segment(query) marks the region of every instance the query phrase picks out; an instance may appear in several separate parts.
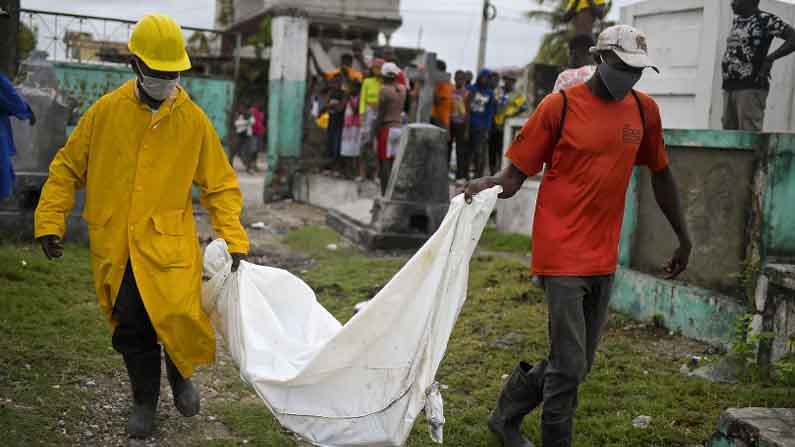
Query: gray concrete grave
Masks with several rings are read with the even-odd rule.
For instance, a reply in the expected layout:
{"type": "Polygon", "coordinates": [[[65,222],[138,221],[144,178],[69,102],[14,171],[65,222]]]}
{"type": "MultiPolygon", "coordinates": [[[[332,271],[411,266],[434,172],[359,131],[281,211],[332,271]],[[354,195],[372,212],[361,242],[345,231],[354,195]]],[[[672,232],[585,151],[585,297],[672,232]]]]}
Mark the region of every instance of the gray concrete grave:
{"type": "Polygon", "coordinates": [[[438,229],[449,207],[449,190],[446,165],[446,150],[447,138],[445,130],[428,124],[409,124],[404,130],[396,160],[390,178],[385,196],[373,200],[363,199],[342,204],[330,210],[326,220],[328,224],[347,238],[368,249],[406,249],[419,247],[438,229]]]}

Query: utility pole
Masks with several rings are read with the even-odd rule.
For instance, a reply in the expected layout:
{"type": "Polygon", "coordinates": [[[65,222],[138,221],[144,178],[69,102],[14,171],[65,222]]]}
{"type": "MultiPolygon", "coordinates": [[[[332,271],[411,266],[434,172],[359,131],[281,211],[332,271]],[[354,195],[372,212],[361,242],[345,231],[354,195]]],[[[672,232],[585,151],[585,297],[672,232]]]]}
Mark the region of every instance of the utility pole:
{"type": "Polygon", "coordinates": [[[488,0],[484,0],[483,5],[481,21],[480,40],[478,52],[477,68],[479,72],[485,66],[485,59],[488,36],[488,22],[494,20],[497,15],[496,7],[488,0]]]}
{"type": "Polygon", "coordinates": [[[3,36],[4,43],[0,46],[0,72],[13,81],[16,74],[17,60],[17,40],[19,28],[20,4],[19,0],[0,1],[0,7],[4,11],[0,13],[0,36],[3,36]]]}

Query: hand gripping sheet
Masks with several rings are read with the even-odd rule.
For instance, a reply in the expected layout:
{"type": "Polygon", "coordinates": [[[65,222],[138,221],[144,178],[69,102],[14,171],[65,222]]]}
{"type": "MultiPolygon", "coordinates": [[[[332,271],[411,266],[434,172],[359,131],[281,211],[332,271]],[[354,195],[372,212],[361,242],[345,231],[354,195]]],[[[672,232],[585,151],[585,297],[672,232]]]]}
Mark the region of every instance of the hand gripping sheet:
{"type": "Polygon", "coordinates": [[[437,439],[441,438],[442,402],[434,380],[456,320],[467,296],[469,262],[501,189],[496,187],[479,193],[468,206],[461,195],[455,197],[440,228],[363,310],[343,326],[320,304],[309,286],[285,270],[242,263],[237,274],[230,274],[231,260],[223,240],[214,241],[205,251],[204,274],[210,277],[203,291],[203,306],[210,315],[240,371],[242,379],[253,387],[282,425],[317,446],[399,446],[404,444],[420,411],[428,405],[428,416],[437,439]]]}

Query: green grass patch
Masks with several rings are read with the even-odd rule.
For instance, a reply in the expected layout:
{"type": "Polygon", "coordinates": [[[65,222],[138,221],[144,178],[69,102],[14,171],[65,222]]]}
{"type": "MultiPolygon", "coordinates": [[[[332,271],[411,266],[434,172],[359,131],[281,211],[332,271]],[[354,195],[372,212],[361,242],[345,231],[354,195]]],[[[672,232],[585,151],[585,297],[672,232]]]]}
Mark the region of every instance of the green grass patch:
{"type": "Polygon", "coordinates": [[[283,237],[283,242],[292,249],[303,253],[309,256],[319,259],[337,258],[343,256],[363,253],[358,248],[350,247],[337,232],[330,228],[323,226],[308,225],[299,229],[293,230],[283,237]],[[327,247],[332,244],[337,246],[337,250],[333,251],[327,247]]]}
{"type": "MultiPolygon", "coordinates": [[[[50,263],[32,246],[1,246],[0,253],[0,398],[0,425],[4,432],[3,445],[72,445],[59,431],[58,419],[70,425],[86,416],[83,407],[97,397],[71,383],[79,378],[123,368],[120,357],[113,352],[104,318],[98,308],[92,285],[88,249],[68,246],[66,259],[50,263]]],[[[598,353],[594,371],[582,387],[576,425],[576,447],[610,446],[623,447],[681,447],[702,443],[715,430],[718,418],[726,408],[752,406],[795,407],[795,389],[784,386],[715,384],[681,375],[678,369],[685,360],[660,353],[653,347],[662,341],[676,345],[682,338],[659,335],[659,331],[622,330],[623,324],[612,324],[598,353]],[[634,430],[630,421],[640,415],[652,416],[650,428],[634,430]]],[[[477,256],[471,263],[469,298],[456,325],[437,379],[445,385],[446,445],[498,447],[484,423],[499,393],[502,375],[509,373],[520,358],[537,363],[547,352],[547,315],[542,292],[531,285],[526,263],[504,256],[477,256]]],[[[293,248],[313,256],[317,261],[301,275],[316,291],[321,302],[343,323],[353,315],[353,304],[372,297],[405,264],[406,257],[373,257],[353,248],[344,248],[335,232],[321,227],[309,227],[289,233],[284,240],[293,248]],[[325,246],[336,243],[341,249],[331,252],[325,246]]],[[[236,440],[216,440],[198,444],[219,447],[241,444],[236,439],[245,439],[252,446],[294,446],[293,436],[282,429],[261,401],[231,372],[223,376],[216,389],[240,399],[206,401],[206,407],[233,431],[236,440]]],[[[407,445],[411,447],[432,446],[423,416],[419,418],[407,445]]],[[[524,430],[535,442],[540,439],[538,410],[524,422],[524,430]]]]}
{"type": "MultiPolygon", "coordinates": [[[[611,329],[605,337],[590,378],[581,388],[580,405],[576,422],[576,446],[659,447],[687,446],[704,442],[715,429],[719,416],[727,407],[758,406],[795,406],[795,390],[781,386],[739,385],[720,385],[686,377],[678,372],[685,359],[673,359],[648,348],[660,339],[658,334],[611,329]],[[651,426],[646,429],[634,429],[630,421],[640,415],[652,416],[651,426]]],[[[485,421],[499,393],[502,374],[509,374],[519,358],[537,362],[547,353],[547,315],[542,291],[532,287],[526,263],[500,256],[479,256],[471,264],[469,298],[456,325],[437,379],[450,388],[443,391],[445,402],[445,444],[455,446],[499,446],[486,427],[485,421]],[[508,348],[495,342],[511,339],[508,348]]],[[[341,321],[346,322],[353,314],[353,304],[369,298],[397,272],[407,258],[370,257],[360,252],[326,252],[325,245],[336,241],[334,233],[308,228],[286,236],[294,248],[297,243],[322,254],[322,258],[301,276],[316,290],[321,303],[341,321]]],[[[257,410],[258,405],[247,404],[239,409],[253,419],[237,420],[241,417],[231,414],[223,420],[248,438],[266,445],[289,438],[270,438],[282,434],[271,415],[257,410]]],[[[521,237],[498,235],[488,230],[480,248],[512,247],[509,252],[521,254],[521,247],[529,248],[529,240],[522,241],[521,237]]],[[[417,421],[407,445],[411,447],[432,446],[422,415],[417,421]]],[[[537,410],[524,421],[524,432],[540,444],[540,416],[537,410]]],[[[674,343],[680,338],[664,336],[674,343]]],[[[616,315],[621,322],[626,317],[616,315]]]]}
{"type": "Polygon", "coordinates": [[[482,250],[511,253],[521,255],[529,255],[531,251],[532,245],[531,239],[528,235],[512,233],[503,233],[499,232],[493,227],[487,227],[484,231],[478,246],[478,248],[482,250]]]}
{"type": "Polygon", "coordinates": [[[119,366],[120,361],[111,349],[109,332],[97,305],[91,275],[88,249],[76,246],[67,246],[65,258],[57,261],[47,261],[38,247],[23,245],[2,245],[0,251],[0,397],[11,400],[0,406],[0,427],[4,427],[3,445],[17,446],[28,445],[69,445],[68,439],[59,435],[58,419],[62,419],[67,427],[79,421],[85,412],[84,402],[92,395],[78,386],[81,377],[119,366]]]}

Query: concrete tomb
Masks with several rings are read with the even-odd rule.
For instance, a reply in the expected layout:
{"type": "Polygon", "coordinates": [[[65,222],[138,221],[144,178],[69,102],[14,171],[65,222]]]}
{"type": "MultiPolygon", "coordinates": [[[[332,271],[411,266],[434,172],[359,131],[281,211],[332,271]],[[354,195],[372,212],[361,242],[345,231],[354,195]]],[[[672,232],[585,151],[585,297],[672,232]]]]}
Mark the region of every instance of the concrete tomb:
{"type": "Polygon", "coordinates": [[[419,247],[438,229],[449,207],[449,188],[447,179],[446,156],[447,134],[445,130],[428,124],[410,124],[404,128],[397,157],[388,184],[385,196],[374,199],[363,199],[340,205],[329,211],[327,223],[350,240],[369,249],[406,249],[419,247]]]}

